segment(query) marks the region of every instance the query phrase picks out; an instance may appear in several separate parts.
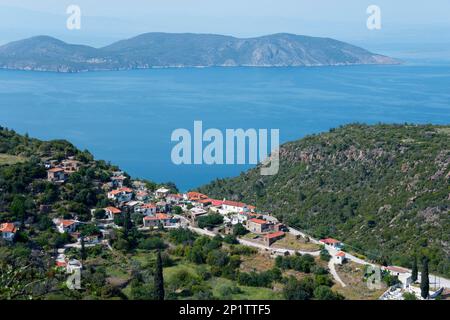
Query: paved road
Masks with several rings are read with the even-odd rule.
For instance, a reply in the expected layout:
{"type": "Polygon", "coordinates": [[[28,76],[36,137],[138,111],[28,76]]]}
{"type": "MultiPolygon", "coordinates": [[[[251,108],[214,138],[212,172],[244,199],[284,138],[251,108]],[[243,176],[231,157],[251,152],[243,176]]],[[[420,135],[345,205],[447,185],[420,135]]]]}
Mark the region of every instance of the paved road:
{"type": "MultiPolygon", "coordinates": [[[[262,250],[281,253],[289,252],[291,254],[295,254],[295,252],[302,254],[309,254],[315,256],[319,256],[321,251],[310,252],[295,250],[275,248],[270,247],[244,239],[238,238],[240,244],[256,248],[262,250]]],[[[182,216],[175,216],[181,220],[181,226],[187,227],[194,232],[203,235],[211,237],[217,236],[214,232],[190,226],[190,221],[186,218],[182,216]]],[[[440,287],[450,288],[450,280],[445,278],[430,275],[430,285],[435,283],[440,285],[440,287]]],[[[364,260],[346,252],[346,259],[361,265],[380,266],[364,260]]],[[[288,228],[289,232],[294,235],[298,235],[309,238],[312,243],[321,244],[318,240],[308,235],[303,232],[290,227],[288,228]]],[[[334,279],[344,287],[347,285],[341,280],[334,267],[333,259],[331,259],[329,265],[330,273],[333,275],[334,279]]],[[[339,251],[334,248],[325,244],[324,247],[332,257],[339,251]]],[[[420,281],[420,274],[419,279],[420,281]]]]}
{"type": "Polygon", "coordinates": [[[328,262],[328,267],[330,271],[330,273],[333,277],[342,287],[346,287],[346,285],[342,280],[337,272],[335,268],[335,264],[333,260],[334,259],[330,259],[329,264],[328,262]]]}

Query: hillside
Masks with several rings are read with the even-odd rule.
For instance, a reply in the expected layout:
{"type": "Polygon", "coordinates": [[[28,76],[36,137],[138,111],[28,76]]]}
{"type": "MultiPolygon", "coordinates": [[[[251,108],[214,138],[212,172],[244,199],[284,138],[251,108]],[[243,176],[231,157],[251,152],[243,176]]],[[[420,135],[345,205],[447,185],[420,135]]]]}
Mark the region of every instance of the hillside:
{"type": "Polygon", "coordinates": [[[158,67],[241,66],[264,67],[310,66],[373,64],[397,64],[397,60],[384,56],[372,53],[364,49],[333,39],[312,37],[289,34],[277,34],[253,38],[242,39],[228,36],[205,34],[186,34],[146,33],[130,39],[122,40],[102,48],[95,48],[87,46],[69,44],[54,38],[46,36],[39,36],[9,43],[0,47],[0,68],[8,69],[65,72],[76,72],[85,71],[138,69],[158,67]]]}
{"type": "Polygon", "coordinates": [[[280,171],[276,176],[260,176],[258,169],[254,169],[235,178],[218,180],[198,189],[212,197],[224,197],[254,204],[274,214],[290,225],[304,230],[317,237],[332,236],[350,245],[347,249],[357,251],[378,262],[409,266],[412,254],[427,254],[430,258],[431,270],[450,276],[450,127],[401,125],[383,125],[369,126],[356,124],[339,128],[323,134],[310,136],[281,146],[280,171]]]}
{"type": "MultiPolygon", "coordinates": [[[[25,300],[160,300],[162,293],[167,300],[229,300],[233,299],[256,300],[286,299],[315,300],[341,300],[345,297],[332,287],[335,283],[332,276],[325,267],[327,263],[319,257],[308,254],[277,258],[248,246],[240,245],[235,234],[246,234],[245,228],[223,236],[219,232],[213,237],[186,228],[174,214],[184,215],[183,222],[190,213],[179,206],[185,203],[184,195],[168,194],[177,192],[175,186],[169,183],[159,186],[149,181],[135,180],[104,161],[94,160],[90,152],[78,150],[67,141],[57,140],[48,142],[30,138],[0,127],[0,159],[7,159],[0,163],[0,299],[25,300]],[[77,290],[69,289],[68,273],[73,274],[78,269],[83,283],[77,290]],[[164,294],[157,287],[157,280],[164,289],[164,294]],[[157,279],[158,271],[163,274],[157,279]],[[155,189],[163,186],[169,189],[155,189]]],[[[223,216],[210,214],[202,218],[222,218],[215,223],[223,223],[223,216]]]]}

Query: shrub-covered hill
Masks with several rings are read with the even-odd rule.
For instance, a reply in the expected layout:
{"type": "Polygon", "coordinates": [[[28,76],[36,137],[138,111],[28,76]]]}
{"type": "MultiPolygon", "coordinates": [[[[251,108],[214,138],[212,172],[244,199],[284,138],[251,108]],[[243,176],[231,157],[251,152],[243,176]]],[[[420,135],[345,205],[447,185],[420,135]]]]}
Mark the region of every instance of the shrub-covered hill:
{"type": "Polygon", "coordinates": [[[331,130],[327,133],[309,136],[303,139],[283,145],[280,152],[280,172],[274,176],[261,176],[258,167],[233,179],[216,180],[198,190],[213,197],[233,199],[255,204],[262,210],[271,212],[290,225],[305,230],[316,237],[331,236],[346,242],[348,248],[359,252],[376,261],[409,266],[413,253],[429,255],[432,270],[450,276],[450,126],[382,125],[371,126],[355,124],[331,130]]]}

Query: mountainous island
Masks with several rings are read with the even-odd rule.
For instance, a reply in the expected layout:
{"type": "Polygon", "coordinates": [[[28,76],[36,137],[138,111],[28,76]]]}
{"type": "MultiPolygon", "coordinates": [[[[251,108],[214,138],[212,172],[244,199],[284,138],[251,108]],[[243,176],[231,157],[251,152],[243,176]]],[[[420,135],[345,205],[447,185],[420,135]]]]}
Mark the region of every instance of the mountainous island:
{"type": "MultiPolygon", "coordinates": [[[[429,272],[450,277],[449,241],[450,219],[450,127],[427,125],[367,125],[353,124],[282,145],[280,173],[264,178],[257,168],[232,179],[220,179],[195,191],[180,194],[173,183],[157,184],[151,181],[133,178],[116,166],[101,160],[63,140],[43,141],[0,127],[0,276],[0,299],[128,299],[137,300],[186,299],[312,300],[377,299],[390,287],[410,279],[408,270],[393,265],[429,272]],[[372,273],[367,270],[367,262],[382,265],[380,288],[369,288],[367,284],[372,273]],[[69,289],[68,276],[81,272],[82,286],[69,289]]],[[[425,292],[412,277],[413,286],[420,294],[425,292]]],[[[438,284],[429,282],[432,293],[438,284]]],[[[447,288],[449,279],[440,278],[447,288]]],[[[415,298],[408,292],[403,298],[415,298]]]]}
{"type": "Polygon", "coordinates": [[[48,36],[38,36],[6,44],[0,47],[0,68],[6,69],[63,72],[142,69],[164,67],[212,67],[216,66],[227,67],[247,66],[252,67],[286,67],[382,64],[398,64],[399,60],[373,53],[359,47],[333,39],[289,34],[279,34],[243,39],[228,36],[208,34],[192,34],[146,33],[130,39],[119,41],[105,47],[97,48],[84,45],[69,44],[48,36]]]}

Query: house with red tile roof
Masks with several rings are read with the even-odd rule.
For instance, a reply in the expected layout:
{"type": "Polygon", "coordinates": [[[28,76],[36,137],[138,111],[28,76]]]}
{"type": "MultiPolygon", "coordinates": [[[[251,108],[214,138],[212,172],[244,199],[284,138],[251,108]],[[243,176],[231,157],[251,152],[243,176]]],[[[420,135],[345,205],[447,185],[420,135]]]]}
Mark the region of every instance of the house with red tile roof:
{"type": "Polygon", "coordinates": [[[221,207],[219,211],[221,214],[238,213],[248,213],[253,212],[257,208],[256,207],[240,202],[227,200],[223,199],[221,207]]]}
{"type": "Polygon", "coordinates": [[[282,238],[286,235],[285,234],[283,231],[277,231],[279,232],[275,232],[264,235],[263,238],[264,243],[268,246],[272,245],[273,243],[282,238]]]}
{"type": "Polygon", "coordinates": [[[261,219],[253,218],[247,221],[246,225],[247,229],[251,232],[260,234],[265,233],[272,231],[273,231],[274,224],[265,220],[261,219]]]}
{"type": "Polygon", "coordinates": [[[67,177],[65,172],[63,168],[61,168],[55,167],[57,168],[52,168],[48,170],[47,171],[47,180],[50,182],[63,182],[65,181],[67,177]]]}
{"type": "Polygon", "coordinates": [[[116,189],[109,192],[108,195],[108,199],[114,200],[120,202],[128,202],[132,200],[133,194],[133,190],[129,188],[125,187],[117,189],[116,189]]]}
{"type": "Polygon", "coordinates": [[[183,201],[183,196],[180,194],[168,194],[166,198],[166,201],[173,204],[177,204],[182,201],[183,201]]]}
{"type": "Polygon", "coordinates": [[[342,247],[342,243],[338,240],[331,238],[325,238],[318,241],[324,244],[332,247],[338,249],[342,247]]]}
{"type": "Polygon", "coordinates": [[[158,213],[152,216],[147,216],[143,218],[143,221],[144,227],[148,227],[152,228],[157,227],[161,225],[164,227],[171,226],[175,224],[175,221],[173,217],[169,215],[161,213],[158,213]]]}
{"type": "Polygon", "coordinates": [[[9,241],[13,241],[17,230],[14,224],[12,223],[3,223],[1,224],[0,225],[0,232],[3,239],[9,241]]]}
{"type": "Polygon", "coordinates": [[[105,213],[107,217],[107,219],[112,220],[114,220],[114,217],[121,214],[122,212],[121,210],[115,207],[110,206],[105,208],[104,209],[105,213]]]}
{"type": "Polygon", "coordinates": [[[197,201],[204,199],[208,199],[209,198],[208,196],[201,193],[195,192],[188,192],[188,193],[184,195],[185,200],[192,201],[196,202],[197,201]]]}
{"type": "Polygon", "coordinates": [[[342,251],[340,251],[336,253],[333,258],[334,258],[334,262],[337,264],[338,264],[342,265],[345,261],[346,260],[346,256],[344,252],[342,251]]]}
{"type": "Polygon", "coordinates": [[[62,219],[56,219],[55,222],[57,229],[58,232],[63,233],[70,233],[75,232],[76,228],[78,225],[79,224],[78,221],[74,220],[62,219]]]}
{"type": "Polygon", "coordinates": [[[156,204],[152,203],[149,203],[141,205],[137,212],[139,212],[147,216],[155,215],[157,211],[157,208],[156,204]]]}
{"type": "Polygon", "coordinates": [[[136,200],[141,201],[146,201],[149,197],[149,193],[145,191],[140,191],[136,193],[136,200]]]}

